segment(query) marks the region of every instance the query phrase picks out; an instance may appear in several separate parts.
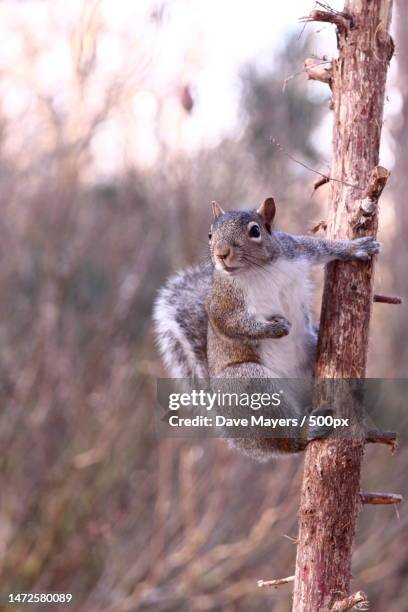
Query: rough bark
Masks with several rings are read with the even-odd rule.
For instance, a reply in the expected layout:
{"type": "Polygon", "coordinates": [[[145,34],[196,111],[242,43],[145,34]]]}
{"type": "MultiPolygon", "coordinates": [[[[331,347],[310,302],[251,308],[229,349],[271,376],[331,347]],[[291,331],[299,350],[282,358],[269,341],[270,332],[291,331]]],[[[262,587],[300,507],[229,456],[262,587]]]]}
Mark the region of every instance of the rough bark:
{"type": "MultiPolygon", "coordinates": [[[[378,167],[386,75],[389,62],[393,53],[393,43],[389,34],[392,0],[347,0],[343,12],[331,20],[329,12],[324,20],[336,23],[339,55],[332,67],[333,109],[334,113],[332,177],[336,179],[331,181],[331,210],[327,233],[330,238],[351,238],[377,234],[377,201],[387,178],[386,170],[378,167]]],[[[364,448],[363,436],[350,439],[334,439],[310,443],[306,453],[299,522],[299,531],[293,611],[298,612],[313,612],[329,610],[350,594],[351,557],[356,518],[359,507],[360,469],[364,448]]],[[[327,266],[322,307],[319,342],[315,373],[316,378],[363,378],[365,374],[373,280],[373,262],[344,263],[336,262],[327,266]]],[[[342,398],[335,397],[336,404],[342,398]]]]}

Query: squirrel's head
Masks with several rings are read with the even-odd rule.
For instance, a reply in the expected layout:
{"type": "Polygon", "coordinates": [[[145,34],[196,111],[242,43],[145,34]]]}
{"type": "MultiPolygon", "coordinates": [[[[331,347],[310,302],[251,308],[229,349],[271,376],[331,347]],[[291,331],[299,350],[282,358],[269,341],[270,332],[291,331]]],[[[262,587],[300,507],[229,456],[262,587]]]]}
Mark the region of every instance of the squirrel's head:
{"type": "Polygon", "coordinates": [[[271,260],[271,228],[275,213],[275,201],[270,196],[257,210],[247,211],[232,211],[224,212],[217,202],[212,202],[213,220],[209,234],[209,238],[211,257],[216,269],[228,275],[233,275],[252,268],[261,268],[271,260]]]}

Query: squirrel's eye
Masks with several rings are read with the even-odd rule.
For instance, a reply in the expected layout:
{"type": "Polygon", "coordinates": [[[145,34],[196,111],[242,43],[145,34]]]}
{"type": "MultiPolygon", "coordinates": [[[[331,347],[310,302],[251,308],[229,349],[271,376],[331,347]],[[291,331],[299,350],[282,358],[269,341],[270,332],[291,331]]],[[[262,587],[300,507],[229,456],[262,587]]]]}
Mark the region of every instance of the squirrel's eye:
{"type": "Polygon", "coordinates": [[[261,234],[258,224],[254,223],[249,225],[248,231],[249,237],[252,238],[256,239],[260,238],[261,234]]]}
{"type": "Polygon", "coordinates": [[[209,231],[208,238],[210,242],[212,238],[212,233],[210,232],[209,231]]]}

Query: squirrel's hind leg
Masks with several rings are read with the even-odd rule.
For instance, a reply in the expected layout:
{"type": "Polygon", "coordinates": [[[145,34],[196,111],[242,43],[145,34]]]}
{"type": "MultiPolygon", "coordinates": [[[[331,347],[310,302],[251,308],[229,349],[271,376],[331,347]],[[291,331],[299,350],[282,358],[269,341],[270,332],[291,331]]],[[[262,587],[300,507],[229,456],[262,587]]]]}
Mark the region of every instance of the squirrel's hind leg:
{"type": "Polygon", "coordinates": [[[299,438],[235,438],[229,440],[230,447],[238,450],[251,458],[261,462],[266,462],[278,455],[287,455],[304,451],[309,441],[299,438]]]}
{"type": "MultiPolygon", "coordinates": [[[[230,393],[233,392],[241,394],[245,393],[253,397],[266,393],[270,395],[278,393],[282,386],[278,379],[271,377],[271,372],[260,364],[252,362],[243,363],[230,365],[217,375],[217,384],[230,393]]],[[[252,426],[248,435],[229,439],[230,446],[259,461],[266,461],[275,455],[297,453],[305,450],[308,441],[305,437],[297,436],[295,431],[289,425],[288,432],[288,437],[283,437],[281,429],[275,437],[262,437],[264,429],[252,426]]],[[[292,401],[286,402],[284,407],[270,405],[270,410],[264,408],[261,412],[265,417],[277,419],[297,419],[300,409],[294,396],[292,401]]],[[[225,412],[229,416],[251,418],[252,414],[261,414],[253,411],[249,406],[234,405],[229,407],[225,412]]],[[[244,435],[249,431],[243,431],[244,435]]]]}

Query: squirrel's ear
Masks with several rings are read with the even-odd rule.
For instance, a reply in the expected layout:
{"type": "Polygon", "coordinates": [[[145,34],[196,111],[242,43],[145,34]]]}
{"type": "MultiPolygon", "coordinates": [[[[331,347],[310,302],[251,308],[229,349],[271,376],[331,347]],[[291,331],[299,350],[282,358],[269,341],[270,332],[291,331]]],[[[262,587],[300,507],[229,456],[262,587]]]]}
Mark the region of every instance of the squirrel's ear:
{"type": "Polygon", "coordinates": [[[267,229],[270,231],[273,220],[275,215],[276,209],[275,202],[273,198],[269,196],[258,209],[257,212],[264,220],[267,229]]]}
{"type": "Polygon", "coordinates": [[[212,210],[214,218],[216,219],[225,213],[224,212],[224,211],[216,201],[212,201],[212,210]]]}

